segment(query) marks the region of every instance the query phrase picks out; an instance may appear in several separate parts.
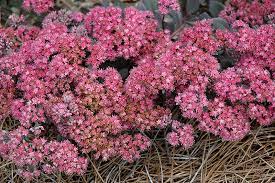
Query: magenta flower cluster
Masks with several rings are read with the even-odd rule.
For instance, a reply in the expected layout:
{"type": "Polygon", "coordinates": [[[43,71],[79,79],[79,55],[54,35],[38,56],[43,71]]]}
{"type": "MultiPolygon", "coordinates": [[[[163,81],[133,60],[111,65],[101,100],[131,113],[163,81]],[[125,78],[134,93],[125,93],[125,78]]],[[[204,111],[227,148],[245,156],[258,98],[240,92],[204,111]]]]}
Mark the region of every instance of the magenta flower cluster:
{"type": "MultiPolygon", "coordinates": [[[[50,12],[44,19],[41,28],[27,25],[22,17],[11,17],[10,27],[0,29],[0,117],[1,123],[11,118],[19,124],[13,129],[0,131],[0,156],[17,164],[19,174],[28,179],[39,176],[42,172],[48,174],[59,172],[70,174],[84,174],[89,162],[84,155],[89,153],[93,158],[107,160],[113,157],[120,157],[130,163],[141,157],[141,153],[149,148],[152,144],[150,137],[156,129],[167,129],[168,133],[165,139],[173,146],[181,146],[186,149],[194,145],[196,129],[214,134],[225,140],[233,141],[242,139],[250,130],[254,121],[262,125],[270,125],[275,119],[274,44],[275,29],[270,22],[264,22],[256,28],[244,20],[233,21],[230,30],[217,30],[212,27],[212,20],[197,21],[192,27],[186,28],[181,32],[178,40],[171,40],[171,32],[158,30],[157,21],[151,12],[138,10],[132,7],[121,9],[117,7],[95,7],[86,14],[64,10],[50,12]],[[226,66],[224,56],[232,63],[226,66]],[[186,124],[183,119],[189,119],[186,124]]],[[[167,4],[168,1],[158,1],[165,8],[179,9],[176,5],[167,4]]],[[[265,16],[258,12],[259,17],[265,16]]]]}
{"type": "Polygon", "coordinates": [[[181,145],[183,148],[187,149],[191,147],[193,145],[194,141],[194,130],[192,126],[193,125],[187,124],[189,125],[184,125],[178,121],[174,120],[172,123],[172,132],[168,133],[167,136],[167,141],[173,146],[181,145]]]}
{"type": "Polygon", "coordinates": [[[54,0],[24,0],[23,3],[22,7],[29,11],[34,11],[34,12],[39,14],[48,12],[50,8],[53,8],[54,4],[54,0]]]}
{"type": "MultiPolygon", "coordinates": [[[[53,141],[49,141],[44,138],[37,138],[29,139],[29,135],[35,135],[39,129],[37,128],[28,130],[23,127],[20,127],[16,129],[9,132],[10,133],[2,132],[0,134],[0,155],[4,158],[8,159],[12,161],[17,165],[19,174],[27,179],[31,179],[33,177],[39,176],[42,171],[49,174],[57,171],[62,171],[68,174],[74,174],[72,173],[83,174],[88,163],[87,159],[83,157],[79,157],[77,147],[67,140],[61,142],[53,141]],[[32,133],[32,130],[37,131],[32,133]]],[[[44,129],[42,128],[40,131],[44,129]]]]}
{"type": "Polygon", "coordinates": [[[171,10],[178,11],[180,11],[180,5],[178,1],[179,0],[158,0],[158,4],[160,13],[164,15],[168,14],[171,10]]]}
{"type": "Polygon", "coordinates": [[[258,26],[264,24],[267,22],[274,23],[275,17],[275,12],[274,14],[275,9],[273,0],[255,0],[251,1],[245,0],[230,0],[228,5],[225,8],[220,14],[221,17],[226,19],[229,23],[232,23],[237,20],[240,20],[250,25],[251,26],[258,26]]]}

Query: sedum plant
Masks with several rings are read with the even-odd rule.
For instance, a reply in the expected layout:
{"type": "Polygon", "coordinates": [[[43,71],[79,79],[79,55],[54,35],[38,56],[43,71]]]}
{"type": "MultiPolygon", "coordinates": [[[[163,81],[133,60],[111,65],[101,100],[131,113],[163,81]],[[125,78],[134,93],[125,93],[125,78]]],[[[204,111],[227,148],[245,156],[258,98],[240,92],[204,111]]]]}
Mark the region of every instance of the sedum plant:
{"type": "MultiPolygon", "coordinates": [[[[37,1],[25,0],[22,7],[37,13],[47,13],[39,26],[29,25],[23,16],[12,15],[9,19],[8,26],[0,29],[0,119],[2,124],[10,118],[18,123],[13,129],[4,129],[0,131],[0,156],[11,161],[18,167],[18,174],[29,180],[43,173],[49,174],[62,171],[67,174],[83,174],[88,166],[87,153],[96,159],[108,160],[113,157],[120,157],[130,163],[140,158],[142,152],[148,149],[152,143],[151,137],[155,129],[164,129],[168,131],[167,136],[163,138],[173,146],[181,146],[186,149],[191,148],[195,140],[195,135],[199,130],[211,133],[228,141],[242,140],[254,126],[254,122],[266,126],[274,122],[275,97],[274,68],[274,26],[271,18],[274,14],[274,8],[267,11],[253,12],[255,19],[246,18],[251,16],[249,8],[255,3],[267,5],[269,1],[252,1],[254,2],[231,1],[221,13],[219,18],[196,21],[192,26],[186,27],[178,32],[178,39],[173,38],[174,33],[159,25],[156,15],[150,11],[142,11],[132,7],[94,7],[88,13],[66,10],[52,11],[54,1],[43,0],[37,1]],[[240,15],[240,9],[248,7],[247,12],[240,15]],[[229,25],[223,18],[228,19],[229,25]]],[[[159,12],[165,16],[171,11],[180,11],[180,6],[177,1],[158,1],[159,12]]]]}

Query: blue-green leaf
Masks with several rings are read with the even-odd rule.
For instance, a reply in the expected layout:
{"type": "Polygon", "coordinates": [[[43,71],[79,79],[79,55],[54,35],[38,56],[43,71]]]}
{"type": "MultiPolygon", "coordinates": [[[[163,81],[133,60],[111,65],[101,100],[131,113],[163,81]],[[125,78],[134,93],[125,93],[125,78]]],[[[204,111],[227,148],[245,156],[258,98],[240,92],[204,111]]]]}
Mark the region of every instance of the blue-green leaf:
{"type": "Polygon", "coordinates": [[[187,0],[186,5],[186,11],[190,14],[194,13],[194,12],[198,11],[200,4],[200,0],[187,0]]]}
{"type": "Polygon", "coordinates": [[[219,18],[214,18],[213,20],[212,27],[215,29],[229,29],[229,25],[225,19],[219,18]]]}
{"type": "Polygon", "coordinates": [[[211,0],[209,3],[209,11],[213,17],[218,17],[218,16],[221,10],[222,11],[224,9],[224,5],[222,3],[215,0],[211,0]]]}

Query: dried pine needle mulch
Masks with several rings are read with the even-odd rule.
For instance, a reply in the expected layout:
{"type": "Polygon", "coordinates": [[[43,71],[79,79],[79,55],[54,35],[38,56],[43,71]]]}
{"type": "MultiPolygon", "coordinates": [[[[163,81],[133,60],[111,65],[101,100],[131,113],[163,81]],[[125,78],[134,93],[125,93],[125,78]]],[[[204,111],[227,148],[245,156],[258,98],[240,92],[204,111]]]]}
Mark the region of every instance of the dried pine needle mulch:
{"type": "MultiPolygon", "coordinates": [[[[238,142],[224,142],[217,138],[208,134],[202,134],[196,139],[196,143],[192,148],[187,151],[182,149],[169,147],[163,143],[163,139],[156,139],[151,149],[147,152],[143,154],[141,159],[131,164],[125,162],[118,158],[107,162],[91,161],[89,168],[84,176],[66,176],[62,174],[50,175],[52,176],[42,175],[40,178],[32,181],[42,183],[46,182],[69,183],[114,183],[118,182],[145,183],[170,183],[174,182],[181,183],[263,183],[270,183],[275,182],[275,124],[272,127],[260,128],[251,132],[246,138],[238,142]]],[[[16,174],[16,168],[12,163],[4,161],[0,158],[0,183],[11,182],[20,183],[24,181],[16,174]]]]}

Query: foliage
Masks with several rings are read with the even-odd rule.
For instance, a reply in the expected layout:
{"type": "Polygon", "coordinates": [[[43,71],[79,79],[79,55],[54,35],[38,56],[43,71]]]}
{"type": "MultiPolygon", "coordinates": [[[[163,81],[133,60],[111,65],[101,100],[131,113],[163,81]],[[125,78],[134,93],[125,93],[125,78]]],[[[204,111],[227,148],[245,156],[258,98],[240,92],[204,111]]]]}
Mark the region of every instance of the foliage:
{"type": "MultiPolygon", "coordinates": [[[[11,15],[6,22],[6,27],[0,28],[0,120],[4,123],[9,117],[20,123],[13,129],[0,131],[0,155],[16,164],[19,174],[28,179],[38,176],[42,173],[50,174],[56,172],[63,172],[67,174],[83,174],[89,164],[84,154],[89,153],[95,158],[106,160],[118,156],[130,163],[140,158],[142,152],[150,148],[155,129],[164,129],[167,133],[167,141],[174,146],[178,145],[186,149],[191,147],[195,140],[195,133],[199,130],[214,134],[225,140],[234,141],[244,138],[253,126],[254,121],[266,126],[274,122],[275,96],[274,71],[274,28],[271,20],[261,17],[273,17],[274,9],[257,14],[257,28],[254,19],[248,19],[244,16],[250,16],[250,11],[240,17],[238,8],[230,10],[232,17],[225,17],[229,22],[217,16],[223,5],[220,1],[199,1],[193,4],[188,1],[183,1],[183,10],[176,1],[160,1],[156,4],[141,1],[137,6],[147,10],[142,10],[132,7],[102,6],[96,6],[86,13],[64,9],[52,11],[56,6],[50,0],[40,1],[24,0],[23,7],[40,15],[33,15],[44,19],[34,23],[23,15],[11,15]],[[205,15],[206,11],[216,18],[199,20],[196,16],[205,15]],[[172,24],[181,23],[171,28],[166,20],[171,14],[172,24]]],[[[233,5],[240,8],[254,6],[251,2],[235,1],[233,5]]],[[[232,4],[228,4],[221,16],[225,15],[232,4]]]]}

